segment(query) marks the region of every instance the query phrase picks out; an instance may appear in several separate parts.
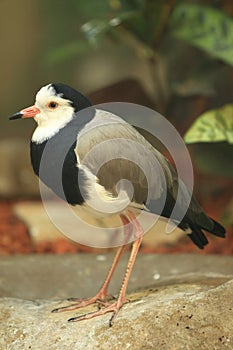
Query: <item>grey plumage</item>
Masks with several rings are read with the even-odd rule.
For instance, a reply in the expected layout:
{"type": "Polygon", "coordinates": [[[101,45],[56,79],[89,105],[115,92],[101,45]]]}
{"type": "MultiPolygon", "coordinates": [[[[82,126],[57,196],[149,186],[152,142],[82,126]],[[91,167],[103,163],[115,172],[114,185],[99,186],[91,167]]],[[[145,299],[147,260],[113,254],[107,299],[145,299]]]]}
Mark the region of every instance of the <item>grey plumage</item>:
{"type": "Polygon", "coordinates": [[[225,230],[219,225],[216,232],[216,223],[206,215],[194,197],[190,194],[188,189],[184,184],[166,158],[147,141],[143,135],[132,126],[117,116],[105,111],[97,110],[94,118],[88,123],[84,127],[78,134],[75,151],[79,163],[84,164],[92,173],[96,175],[98,183],[106,189],[113,197],[117,197],[119,190],[117,185],[121,179],[127,179],[132,184],[134,189],[132,198],[132,202],[147,206],[145,207],[155,213],[170,218],[177,198],[178,188],[180,185],[181,199],[178,203],[178,211],[174,212],[178,217],[172,215],[171,219],[175,222],[179,219],[179,212],[186,208],[188,209],[178,226],[189,233],[190,238],[201,248],[208,242],[205,238],[200,240],[200,237],[205,237],[201,229],[203,229],[223,237],[225,230]],[[148,187],[150,190],[150,197],[148,200],[148,187]]]}

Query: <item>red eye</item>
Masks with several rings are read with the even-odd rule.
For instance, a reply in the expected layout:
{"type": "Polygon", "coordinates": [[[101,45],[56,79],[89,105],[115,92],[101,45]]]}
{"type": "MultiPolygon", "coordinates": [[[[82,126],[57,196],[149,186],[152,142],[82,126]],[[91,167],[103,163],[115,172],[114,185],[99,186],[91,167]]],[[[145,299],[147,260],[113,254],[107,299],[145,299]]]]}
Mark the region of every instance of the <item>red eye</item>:
{"type": "Polygon", "coordinates": [[[51,109],[56,109],[58,107],[58,103],[54,101],[50,101],[47,105],[48,108],[51,109]]]}

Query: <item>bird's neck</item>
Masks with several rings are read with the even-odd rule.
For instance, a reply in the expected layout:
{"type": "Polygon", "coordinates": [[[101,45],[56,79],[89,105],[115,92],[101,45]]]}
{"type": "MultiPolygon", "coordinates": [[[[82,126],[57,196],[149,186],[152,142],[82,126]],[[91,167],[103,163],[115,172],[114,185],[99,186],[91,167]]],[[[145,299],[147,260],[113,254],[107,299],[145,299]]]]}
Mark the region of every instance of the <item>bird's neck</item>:
{"type": "Polygon", "coordinates": [[[48,140],[54,136],[72,120],[73,116],[71,115],[69,119],[63,120],[55,120],[57,121],[52,120],[48,120],[41,122],[38,121],[38,125],[33,134],[32,138],[32,142],[37,143],[35,144],[40,144],[48,140]]]}

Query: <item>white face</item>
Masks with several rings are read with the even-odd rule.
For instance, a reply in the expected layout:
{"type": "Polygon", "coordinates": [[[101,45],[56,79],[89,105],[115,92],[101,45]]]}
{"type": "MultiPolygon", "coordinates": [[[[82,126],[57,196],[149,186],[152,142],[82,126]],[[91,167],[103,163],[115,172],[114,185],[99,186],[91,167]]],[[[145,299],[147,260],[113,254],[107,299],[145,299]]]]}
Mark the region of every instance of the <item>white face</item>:
{"type": "Polygon", "coordinates": [[[70,103],[67,99],[62,98],[61,94],[57,94],[54,88],[50,84],[41,88],[36,95],[35,106],[40,110],[40,114],[39,114],[34,118],[39,125],[51,120],[58,122],[61,120],[65,121],[66,120],[70,121],[70,115],[73,115],[74,109],[70,103]]]}
{"type": "Polygon", "coordinates": [[[40,143],[48,139],[54,135],[72,119],[74,114],[74,109],[69,100],[62,98],[62,96],[56,93],[55,89],[50,84],[41,88],[36,95],[35,106],[41,111],[34,118],[38,125],[32,137],[32,141],[40,143]]]}

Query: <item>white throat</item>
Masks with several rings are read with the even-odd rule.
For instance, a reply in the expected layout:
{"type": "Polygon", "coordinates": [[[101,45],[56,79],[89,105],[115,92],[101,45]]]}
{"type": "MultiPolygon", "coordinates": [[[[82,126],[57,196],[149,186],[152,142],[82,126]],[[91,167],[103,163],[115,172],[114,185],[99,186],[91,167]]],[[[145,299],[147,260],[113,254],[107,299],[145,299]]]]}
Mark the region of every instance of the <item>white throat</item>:
{"type": "Polygon", "coordinates": [[[57,119],[56,122],[53,120],[47,120],[42,122],[44,123],[38,123],[38,125],[33,134],[32,138],[32,142],[39,144],[49,139],[58,133],[60,129],[61,129],[71,121],[73,117],[73,116],[71,113],[70,118],[66,118],[65,120],[61,120],[57,119]]]}

